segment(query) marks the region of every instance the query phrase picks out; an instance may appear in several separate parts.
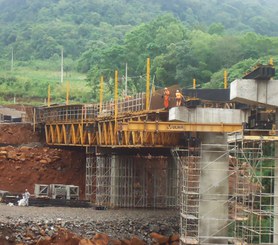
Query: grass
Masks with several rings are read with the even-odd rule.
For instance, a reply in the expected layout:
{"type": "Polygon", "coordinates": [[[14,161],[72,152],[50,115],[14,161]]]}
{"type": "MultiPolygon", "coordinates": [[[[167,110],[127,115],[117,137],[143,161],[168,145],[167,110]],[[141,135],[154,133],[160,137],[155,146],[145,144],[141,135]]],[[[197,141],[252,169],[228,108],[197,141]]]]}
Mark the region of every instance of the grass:
{"type": "Polygon", "coordinates": [[[46,61],[16,62],[13,69],[14,70],[8,69],[8,64],[0,61],[0,102],[3,104],[7,104],[14,103],[14,98],[18,103],[35,104],[43,104],[47,101],[48,91],[48,85],[50,85],[51,97],[51,103],[61,103],[65,102],[66,95],[67,81],[69,81],[70,87],[70,99],[71,103],[90,102],[90,87],[88,87],[85,80],[86,78],[86,74],[82,74],[77,72],[72,69],[70,70],[67,66],[67,71],[64,71],[64,79],[62,84],[61,81],[61,76],[59,64],[56,64],[50,60],[46,61]]]}

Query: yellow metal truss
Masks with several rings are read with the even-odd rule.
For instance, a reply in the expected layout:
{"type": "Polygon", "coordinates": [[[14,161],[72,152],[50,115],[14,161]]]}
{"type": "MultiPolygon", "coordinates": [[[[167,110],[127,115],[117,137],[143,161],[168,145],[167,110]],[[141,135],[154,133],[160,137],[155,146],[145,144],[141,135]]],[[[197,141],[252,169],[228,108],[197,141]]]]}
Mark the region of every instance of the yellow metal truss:
{"type": "Polygon", "coordinates": [[[148,146],[159,147],[164,147],[176,145],[179,145],[180,138],[180,134],[186,132],[223,132],[223,133],[236,131],[242,129],[242,124],[225,124],[221,123],[217,124],[201,124],[195,123],[173,122],[151,121],[144,120],[140,117],[136,118],[122,118],[117,121],[111,118],[111,120],[95,121],[85,123],[81,122],[65,123],[56,123],[46,124],[45,127],[46,143],[50,145],[65,145],[88,146],[140,147],[148,146]]]}

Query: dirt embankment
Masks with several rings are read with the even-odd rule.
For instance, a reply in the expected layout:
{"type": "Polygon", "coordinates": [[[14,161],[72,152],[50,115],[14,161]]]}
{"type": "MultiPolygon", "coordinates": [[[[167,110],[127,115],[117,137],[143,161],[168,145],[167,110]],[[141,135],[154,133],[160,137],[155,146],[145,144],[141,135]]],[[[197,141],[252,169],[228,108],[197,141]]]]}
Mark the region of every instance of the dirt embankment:
{"type": "Polygon", "coordinates": [[[31,124],[0,124],[0,190],[5,190],[16,193],[20,193],[24,192],[25,188],[29,189],[30,193],[33,194],[35,184],[68,184],[80,186],[80,192],[81,198],[84,198],[85,186],[85,173],[86,169],[85,164],[85,153],[83,149],[70,150],[50,148],[45,146],[39,142],[41,137],[38,133],[34,133],[31,124]]]}
{"type": "Polygon", "coordinates": [[[30,143],[42,141],[42,139],[41,135],[35,132],[33,132],[33,128],[31,124],[25,123],[6,123],[4,124],[0,124],[0,144],[3,145],[13,145],[30,144],[30,143]]]}

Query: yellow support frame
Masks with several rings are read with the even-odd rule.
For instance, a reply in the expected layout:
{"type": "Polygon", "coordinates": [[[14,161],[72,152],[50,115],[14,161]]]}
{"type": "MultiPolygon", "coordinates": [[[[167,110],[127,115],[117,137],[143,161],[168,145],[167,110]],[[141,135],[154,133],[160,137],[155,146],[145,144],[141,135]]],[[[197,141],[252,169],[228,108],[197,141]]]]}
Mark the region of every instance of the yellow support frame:
{"type": "Polygon", "coordinates": [[[85,127],[83,123],[50,124],[45,126],[46,143],[52,145],[65,145],[88,146],[96,146],[127,147],[144,147],[148,146],[159,147],[168,147],[179,144],[179,134],[185,132],[219,132],[224,133],[242,130],[242,124],[224,124],[222,123],[206,124],[174,122],[146,121],[139,117],[137,118],[133,118],[117,121],[116,126],[114,119],[97,122],[97,127],[95,122],[87,123],[85,127]],[[93,130],[89,130],[88,128],[93,128],[93,130]]]}

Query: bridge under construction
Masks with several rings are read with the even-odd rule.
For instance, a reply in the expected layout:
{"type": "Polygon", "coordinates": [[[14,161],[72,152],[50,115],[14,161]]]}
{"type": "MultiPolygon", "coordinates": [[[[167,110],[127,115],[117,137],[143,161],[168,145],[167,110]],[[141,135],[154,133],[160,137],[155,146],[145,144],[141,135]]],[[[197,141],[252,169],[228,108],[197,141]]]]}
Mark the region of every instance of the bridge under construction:
{"type": "MultiPolygon", "coordinates": [[[[277,175],[278,135],[276,129],[278,119],[277,106],[278,81],[264,77],[269,73],[268,66],[261,71],[255,70],[260,76],[236,80],[231,84],[230,89],[208,90],[191,89],[182,91],[185,101],[184,106],[177,107],[171,104],[169,110],[164,109],[161,97],[162,91],[157,91],[150,95],[149,91],[120,99],[117,94],[117,76],[115,76],[115,97],[113,101],[95,104],[58,105],[36,108],[34,114],[34,125],[44,131],[46,144],[56,146],[73,146],[84,147],[86,154],[86,198],[99,206],[139,208],[174,208],[180,211],[180,232],[182,244],[278,244],[278,186],[277,175]]],[[[170,88],[172,95],[177,88],[170,88]]]]}

